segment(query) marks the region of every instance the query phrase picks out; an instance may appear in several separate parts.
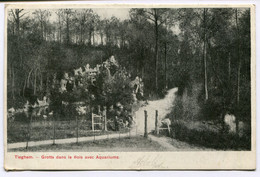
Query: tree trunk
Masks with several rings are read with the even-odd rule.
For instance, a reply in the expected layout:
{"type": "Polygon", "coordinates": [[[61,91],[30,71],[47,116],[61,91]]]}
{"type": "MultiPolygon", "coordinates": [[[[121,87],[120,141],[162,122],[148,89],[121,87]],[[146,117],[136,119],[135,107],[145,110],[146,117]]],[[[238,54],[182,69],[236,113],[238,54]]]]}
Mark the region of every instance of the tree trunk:
{"type": "Polygon", "coordinates": [[[203,52],[204,68],[204,81],[205,97],[205,101],[209,100],[208,99],[208,89],[207,74],[207,58],[206,43],[206,9],[204,8],[203,16],[204,22],[204,35],[203,44],[204,42],[203,48],[203,52]]]}
{"type": "Polygon", "coordinates": [[[93,47],[95,44],[95,37],[94,30],[92,34],[93,34],[93,47]]]}
{"type": "MultiPolygon", "coordinates": [[[[59,43],[61,44],[61,41],[62,41],[62,34],[61,34],[61,23],[59,18],[59,43]]],[[[60,17],[59,17],[60,18],[60,17]]]]}
{"type": "Polygon", "coordinates": [[[114,35],[114,46],[117,46],[117,37],[118,36],[114,35]]]}
{"type": "Polygon", "coordinates": [[[44,28],[44,35],[45,41],[48,41],[48,33],[51,34],[50,30],[49,32],[45,23],[44,28]]]}
{"type": "Polygon", "coordinates": [[[8,77],[10,78],[7,78],[11,80],[12,78],[12,67],[11,69],[12,65],[10,66],[9,64],[8,69],[8,77]]]}
{"type": "Polygon", "coordinates": [[[17,50],[18,56],[20,59],[20,66],[22,66],[22,58],[20,50],[20,17],[21,19],[20,15],[20,11],[21,13],[20,9],[16,9],[15,12],[16,19],[15,17],[16,24],[16,28],[17,44],[17,50]]]}
{"type": "Polygon", "coordinates": [[[23,92],[23,98],[24,96],[25,90],[27,83],[27,78],[26,76],[24,83],[23,90],[22,94],[23,92]]]}
{"type": "Polygon", "coordinates": [[[110,35],[108,34],[106,34],[106,44],[110,44],[110,35]]]}
{"type": "Polygon", "coordinates": [[[33,70],[32,68],[28,75],[27,82],[27,88],[31,87],[30,86],[29,84],[30,84],[29,80],[30,82],[30,77],[33,70]]]}
{"type": "Polygon", "coordinates": [[[165,54],[165,89],[168,89],[168,85],[167,76],[167,44],[165,41],[165,52],[164,50],[165,54]]]}
{"type": "Polygon", "coordinates": [[[40,91],[44,90],[43,89],[43,79],[41,71],[40,73],[40,91]]]}
{"type": "Polygon", "coordinates": [[[124,48],[124,38],[125,37],[121,36],[121,41],[120,48],[124,48]]]}
{"type": "Polygon", "coordinates": [[[228,63],[228,78],[230,84],[231,78],[231,57],[229,52],[228,63]]]}
{"type": "Polygon", "coordinates": [[[81,25],[80,28],[80,44],[83,44],[83,25],[81,25]]]}
{"type": "Polygon", "coordinates": [[[68,45],[70,42],[70,35],[69,32],[70,34],[69,27],[69,18],[67,13],[66,24],[66,41],[68,45]]]}
{"type": "Polygon", "coordinates": [[[158,21],[156,13],[156,9],[155,11],[155,83],[156,91],[158,91],[158,65],[157,67],[158,63],[158,21]]]}
{"type": "Polygon", "coordinates": [[[37,69],[35,69],[34,78],[34,95],[36,95],[36,90],[37,86],[36,88],[37,80],[36,82],[37,73],[37,69]]]}
{"type": "Polygon", "coordinates": [[[90,47],[92,43],[91,42],[92,33],[90,29],[89,31],[89,39],[88,44],[90,47]]]}
{"type": "Polygon", "coordinates": [[[41,38],[43,41],[44,37],[44,32],[42,18],[40,23],[41,25],[40,24],[41,27],[41,38]]]}
{"type": "Polygon", "coordinates": [[[15,10],[16,16],[16,30],[17,38],[19,38],[20,34],[20,20],[19,9],[17,9],[15,10]]]}
{"type": "Polygon", "coordinates": [[[15,22],[13,22],[12,31],[13,29],[12,34],[15,35],[15,22]]]}
{"type": "MultiPolygon", "coordinates": [[[[238,52],[237,50],[238,61],[237,76],[237,106],[238,110],[237,111],[239,110],[240,100],[240,74],[241,66],[240,51],[240,36],[239,32],[238,19],[238,9],[236,9],[236,20],[237,36],[238,40],[237,44],[237,48],[238,52]]],[[[236,119],[236,132],[238,133],[239,118],[239,114],[237,114],[236,119]]]]}
{"type": "Polygon", "coordinates": [[[15,98],[15,77],[14,68],[12,65],[12,95],[13,101],[15,98]]]}
{"type": "Polygon", "coordinates": [[[101,39],[101,44],[103,47],[103,33],[101,31],[100,35],[101,39]]]}

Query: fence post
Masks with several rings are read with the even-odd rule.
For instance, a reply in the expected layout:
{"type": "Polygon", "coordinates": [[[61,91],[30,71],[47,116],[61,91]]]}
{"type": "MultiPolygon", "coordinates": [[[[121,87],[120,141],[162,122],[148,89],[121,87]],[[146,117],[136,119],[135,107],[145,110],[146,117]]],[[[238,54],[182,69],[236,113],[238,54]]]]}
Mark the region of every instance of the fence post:
{"type": "Polygon", "coordinates": [[[158,120],[158,110],[156,110],[155,115],[155,134],[158,135],[159,133],[158,120]]]}
{"type": "Polygon", "coordinates": [[[98,106],[98,111],[97,112],[99,116],[101,112],[101,108],[99,104],[98,106]]]}
{"type": "Polygon", "coordinates": [[[77,125],[76,130],[76,137],[77,135],[76,139],[76,143],[78,143],[78,128],[79,130],[78,125],[78,116],[76,116],[76,127],[77,125]]]}
{"type": "Polygon", "coordinates": [[[144,137],[147,138],[148,138],[147,127],[147,117],[148,117],[146,109],[145,111],[144,109],[145,120],[144,124],[145,122],[144,133],[144,137]]]}
{"type": "MultiPolygon", "coordinates": [[[[136,135],[137,137],[137,130],[138,126],[137,128],[138,124],[137,126],[137,121],[135,121],[136,135]]],[[[135,120],[138,119],[136,117],[136,113],[134,113],[135,120]]]]}
{"type": "Polygon", "coordinates": [[[107,113],[106,106],[104,106],[103,110],[103,114],[102,112],[104,121],[103,124],[104,122],[103,128],[104,126],[104,131],[107,131],[107,113]]]}
{"type": "Polygon", "coordinates": [[[91,115],[92,123],[92,127],[93,137],[94,137],[93,141],[95,141],[95,133],[94,124],[95,126],[94,121],[94,116],[93,111],[94,113],[94,109],[95,108],[91,107],[91,115]]]}
{"type": "Polygon", "coordinates": [[[55,145],[56,132],[55,127],[55,116],[53,114],[53,145],[55,145]]]}
{"type": "Polygon", "coordinates": [[[95,142],[95,133],[94,124],[95,126],[94,121],[94,116],[92,111],[91,115],[92,119],[92,129],[94,140],[95,142]]]}
{"type": "Polygon", "coordinates": [[[94,133],[94,119],[93,112],[93,108],[91,108],[91,112],[92,126],[92,130],[94,133]]]}
{"type": "Polygon", "coordinates": [[[118,123],[118,119],[116,115],[116,121],[117,129],[119,133],[119,141],[120,139],[120,125],[118,123]]]}
{"type": "Polygon", "coordinates": [[[31,132],[31,128],[32,124],[31,126],[32,119],[32,115],[30,115],[30,120],[28,126],[27,135],[26,140],[27,138],[26,145],[26,150],[28,148],[29,144],[30,136],[31,132]]]}

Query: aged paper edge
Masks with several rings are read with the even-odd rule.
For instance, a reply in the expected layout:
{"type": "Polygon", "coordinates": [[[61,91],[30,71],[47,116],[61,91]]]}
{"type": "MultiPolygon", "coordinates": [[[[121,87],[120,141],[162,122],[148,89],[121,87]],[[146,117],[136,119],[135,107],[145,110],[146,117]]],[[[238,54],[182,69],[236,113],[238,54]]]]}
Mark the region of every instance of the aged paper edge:
{"type": "Polygon", "coordinates": [[[177,4],[113,4],[52,4],[40,4],[24,3],[22,4],[5,4],[5,51],[4,58],[5,56],[4,66],[5,64],[4,83],[4,151],[5,149],[4,166],[5,170],[174,170],[214,170],[252,170],[256,169],[256,87],[256,48],[255,13],[255,5],[251,4],[187,4],[183,5],[177,4]],[[63,160],[41,160],[37,159],[31,160],[18,160],[14,158],[14,155],[32,155],[32,152],[7,152],[7,70],[7,10],[13,8],[24,8],[28,9],[41,8],[51,9],[58,8],[130,8],[135,8],[188,8],[230,8],[234,7],[241,8],[250,8],[251,12],[251,116],[252,118],[251,123],[252,127],[251,134],[251,151],[220,151],[208,152],[202,151],[194,152],[188,151],[190,152],[33,152],[33,154],[38,156],[45,155],[83,155],[81,156],[90,155],[96,156],[100,155],[104,156],[109,155],[116,155],[121,158],[118,160],[101,160],[97,159],[93,160],[63,160]],[[148,163],[139,165],[136,163],[138,159],[148,159],[158,161],[154,165],[148,162],[148,163]]]}

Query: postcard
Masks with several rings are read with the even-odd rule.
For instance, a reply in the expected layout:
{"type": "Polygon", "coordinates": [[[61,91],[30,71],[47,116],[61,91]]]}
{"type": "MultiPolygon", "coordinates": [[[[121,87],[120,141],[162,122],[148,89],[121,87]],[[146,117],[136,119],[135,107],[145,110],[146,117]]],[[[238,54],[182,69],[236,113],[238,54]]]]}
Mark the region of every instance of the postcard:
{"type": "Polygon", "coordinates": [[[5,5],[5,92],[4,135],[5,156],[4,166],[6,170],[193,170],[254,170],[256,166],[256,123],[255,58],[256,54],[255,39],[255,7],[252,3],[247,5],[227,4],[218,5],[142,4],[37,4],[29,3],[13,4],[5,5]]]}

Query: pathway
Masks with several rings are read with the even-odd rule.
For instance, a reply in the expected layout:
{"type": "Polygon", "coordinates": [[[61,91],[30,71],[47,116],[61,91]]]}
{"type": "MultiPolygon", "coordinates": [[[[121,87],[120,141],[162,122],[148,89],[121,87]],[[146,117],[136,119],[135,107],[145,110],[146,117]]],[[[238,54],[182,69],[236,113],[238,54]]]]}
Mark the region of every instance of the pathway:
{"type": "Polygon", "coordinates": [[[160,122],[170,111],[171,111],[174,99],[175,99],[175,94],[178,90],[178,88],[172,88],[174,89],[170,89],[165,97],[165,98],[159,100],[151,101],[148,102],[148,105],[142,107],[134,114],[136,114],[136,118],[135,120],[137,124],[137,128],[138,134],[144,134],[144,110],[146,110],[148,115],[147,126],[148,133],[155,129],[155,110],[158,110],[158,118],[160,122]]]}
{"type": "MultiPolygon", "coordinates": [[[[80,137],[78,138],[78,142],[88,142],[92,141],[108,139],[112,139],[119,138],[120,135],[120,138],[123,138],[131,136],[136,136],[130,132],[130,134],[128,133],[118,134],[120,133],[114,134],[102,135],[96,136],[80,137]]],[[[53,144],[53,140],[44,140],[42,141],[29,141],[28,143],[28,147],[31,147],[45,145],[51,145],[53,144]]],[[[55,140],[55,144],[64,144],[75,143],[77,142],[77,138],[69,138],[65,139],[57,139],[55,140]]],[[[19,143],[8,143],[7,145],[7,149],[25,148],[26,146],[26,142],[21,142],[19,143]]]]}
{"type": "MultiPolygon", "coordinates": [[[[147,105],[140,108],[136,112],[136,116],[135,120],[137,126],[132,129],[130,133],[116,134],[102,135],[96,136],[82,137],[78,138],[78,142],[89,142],[91,141],[118,138],[123,138],[131,136],[142,135],[144,134],[144,110],[146,110],[148,115],[148,124],[147,128],[149,133],[155,129],[155,110],[158,110],[158,117],[160,122],[171,110],[175,97],[175,93],[179,90],[176,88],[172,88],[174,89],[169,90],[167,94],[164,99],[157,100],[153,101],[149,101],[147,105]]],[[[165,148],[170,151],[191,151],[207,150],[211,151],[213,149],[208,149],[201,147],[191,145],[185,142],[179,141],[175,139],[170,139],[172,138],[161,136],[163,137],[157,137],[149,134],[149,138],[153,141],[158,143],[165,148]]],[[[28,142],[28,147],[38,146],[43,145],[49,145],[53,144],[53,140],[46,140],[44,141],[32,141],[28,142]]],[[[67,139],[56,139],[55,144],[77,143],[77,138],[69,138],[67,139]]],[[[20,143],[16,143],[8,144],[6,148],[10,149],[22,148],[26,147],[26,142],[22,142],[20,143]]]]}

